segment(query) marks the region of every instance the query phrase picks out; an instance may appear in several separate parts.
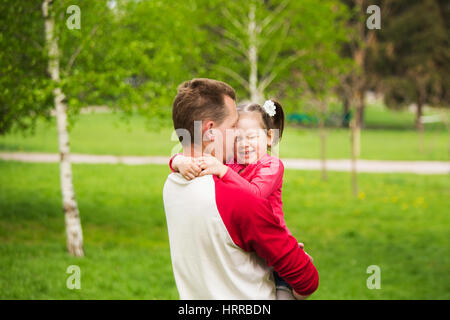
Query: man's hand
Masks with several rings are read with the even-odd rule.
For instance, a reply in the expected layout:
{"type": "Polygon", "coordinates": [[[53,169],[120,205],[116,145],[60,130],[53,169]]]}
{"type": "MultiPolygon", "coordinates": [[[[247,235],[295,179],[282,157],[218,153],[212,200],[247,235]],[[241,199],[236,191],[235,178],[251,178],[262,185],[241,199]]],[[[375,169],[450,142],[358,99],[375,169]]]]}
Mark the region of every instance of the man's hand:
{"type": "Polygon", "coordinates": [[[198,176],[202,170],[199,165],[196,159],[196,158],[189,157],[181,155],[176,155],[172,162],[172,169],[181,173],[185,179],[190,180],[191,180],[198,176]]]}
{"type": "Polygon", "coordinates": [[[309,296],[310,295],[303,296],[305,295],[301,295],[295,292],[295,290],[292,290],[293,296],[298,300],[306,300],[309,296]]]}
{"type": "MultiPolygon", "coordinates": [[[[295,292],[295,290],[292,290],[293,296],[298,300],[303,300],[307,299],[310,295],[305,295],[307,296],[301,295],[295,292]]],[[[300,242],[298,244],[301,249],[304,249],[304,244],[300,242]]],[[[305,254],[307,254],[311,261],[312,263],[313,259],[305,250],[305,254]]]]}
{"type": "Polygon", "coordinates": [[[204,156],[196,159],[197,160],[200,167],[203,171],[199,174],[199,176],[210,175],[208,174],[216,175],[220,178],[222,178],[226,173],[228,169],[228,167],[226,166],[216,158],[212,156],[204,156]]]}

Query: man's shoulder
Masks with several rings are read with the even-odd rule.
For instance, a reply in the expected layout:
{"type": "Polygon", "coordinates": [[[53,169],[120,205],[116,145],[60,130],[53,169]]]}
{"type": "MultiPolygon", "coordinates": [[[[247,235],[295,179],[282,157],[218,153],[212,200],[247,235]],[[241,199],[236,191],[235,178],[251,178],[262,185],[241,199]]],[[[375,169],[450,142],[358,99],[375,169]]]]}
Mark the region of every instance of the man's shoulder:
{"type": "Polygon", "coordinates": [[[192,180],[188,180],[183,177],[180,173],[172,173],[168,175],[168,176],[164,184],[163,190],[163,194],[164,198],[168,197],[180,199],[182,198],[185,199],[190,197],[196,199],[194,200],[199,201],[203,198],[210,200],[209,196],[207,197],[208,194],[213,194],[214,192],[213,181],[211,176],[198,177],[192,180]]]}

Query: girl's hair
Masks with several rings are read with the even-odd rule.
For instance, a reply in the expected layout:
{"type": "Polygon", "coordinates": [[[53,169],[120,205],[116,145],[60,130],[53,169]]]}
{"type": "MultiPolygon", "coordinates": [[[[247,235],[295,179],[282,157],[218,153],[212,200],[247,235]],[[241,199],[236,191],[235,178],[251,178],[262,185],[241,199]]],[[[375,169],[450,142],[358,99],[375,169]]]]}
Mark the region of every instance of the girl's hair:
{"type": "Polygon", "coordinates": [[[268,114],[262,106],[256,103],[242,104],[236,107],[239,115],[240,115],[252,112],[256,112],[260,114],[263,122],[263,126],[265,130],[273,129],[277,129],[279,134],[277,141],[274,141],[274,144],[278,143],[282,136],[284,128],[284,123],[285,119],[284,114],[282,107],[279,102],[273,99],[269,99],[274,103],[275,107],[275,115],[271,116],[268,114]]]}

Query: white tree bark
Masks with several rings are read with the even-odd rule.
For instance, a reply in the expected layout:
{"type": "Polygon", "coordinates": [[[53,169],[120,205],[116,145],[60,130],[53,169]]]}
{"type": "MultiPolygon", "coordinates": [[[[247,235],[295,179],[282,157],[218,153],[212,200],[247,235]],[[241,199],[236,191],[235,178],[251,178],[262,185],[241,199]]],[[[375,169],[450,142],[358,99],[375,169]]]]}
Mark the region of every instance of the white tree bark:
{"type": "MultiPolygon", "coordinates": [[[[60,87],[56,87],[53,91],[57,122],[60,158],[60,180],[62,195],[63,209],[65,217],[65,221],[67,241],[67,248],[70,254],[77,256],[83,256],[83,241],[81,225],[77,203],[76,202],[72,179],[72,174],[70,158],[69,137],[67,129],[67,107],[64,101],[65,97],[60,87]]],[[[55,26],[54,17],[51,10],[52,0],[44,0],[42,6],[42,10],[45,22],[45,34],[47,51],[49,59],[48,66],[48,71],[52,80],[59,84],[60,80],[59,59],[59,53],[57,40],[54,30],[55,26]]]]}
{"type": "Polygon", "coordinates": [[[250,67],[249,79],[248,83],[249,83],[250,98],[251,102],[258,103],[262,103],[264,99],[262,92],[260,92],[258,82],[258,49],[257,36],[256,13],[256,9],[253,3],[250,5],[249,16],[248,31],[249,43],[248,56],[250,67]]]}
{"type": "Polygon", "coordinates": [[[352,187],[353,195],[356,197],[358,194],[358,182],[357,161],[359,149],[358,147],[359,143],[359,129],[356,123],[356,117],[355,117],[350,121],[351,135],[351,167],[352,187]]]}
{"type": "Polygon", "coordinates": [[[323,99],[319,99],[318,103],[320,116],[319,119],[319,130],[321,149],[320,151],[321,167],[322,180],[325,181],[327,180],[327,176],[326,155],[326,134],[325,123],[326,107],[326,103],[323,99]]]}

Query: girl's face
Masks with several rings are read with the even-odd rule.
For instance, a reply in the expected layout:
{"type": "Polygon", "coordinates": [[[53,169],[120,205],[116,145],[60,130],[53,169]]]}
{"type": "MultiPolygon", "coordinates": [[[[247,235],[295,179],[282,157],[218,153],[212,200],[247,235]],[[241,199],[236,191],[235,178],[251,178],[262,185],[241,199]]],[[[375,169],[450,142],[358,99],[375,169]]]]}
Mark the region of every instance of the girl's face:
{"type": "Polygon", "coordinates": [[[249,164],[257,161],[267,153],[268,138],[267,131],[262,126],[262,120],[260,115],[254,111],[240,116],[237,124],[236,143],[236,156],[238,164],[249,164]]]}

